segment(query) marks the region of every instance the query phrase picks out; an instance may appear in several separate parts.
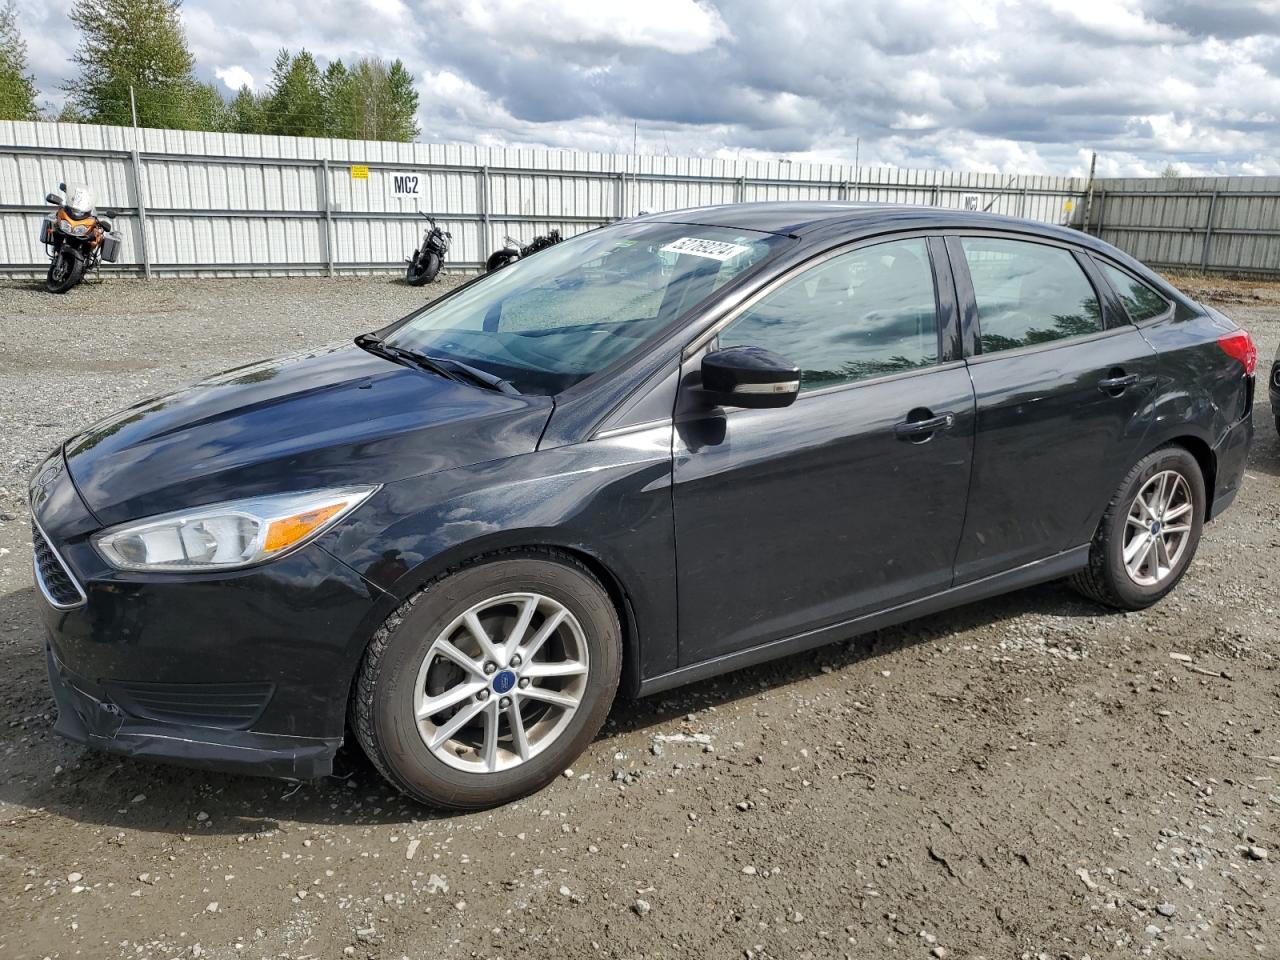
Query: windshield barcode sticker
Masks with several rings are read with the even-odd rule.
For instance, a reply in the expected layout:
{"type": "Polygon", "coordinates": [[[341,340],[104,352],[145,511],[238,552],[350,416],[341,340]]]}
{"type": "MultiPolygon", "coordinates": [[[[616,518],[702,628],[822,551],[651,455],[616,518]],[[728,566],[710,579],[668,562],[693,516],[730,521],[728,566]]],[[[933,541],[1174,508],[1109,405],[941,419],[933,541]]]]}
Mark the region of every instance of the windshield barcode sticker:
{"type": "Polygon", "coordinates": [[[711,259],[723,262],[748,251],[750,247],[729,242],[703,239],[692,237],[684,237],[660,248],[660,252],[668,252],[689,255],[711,259]]]}

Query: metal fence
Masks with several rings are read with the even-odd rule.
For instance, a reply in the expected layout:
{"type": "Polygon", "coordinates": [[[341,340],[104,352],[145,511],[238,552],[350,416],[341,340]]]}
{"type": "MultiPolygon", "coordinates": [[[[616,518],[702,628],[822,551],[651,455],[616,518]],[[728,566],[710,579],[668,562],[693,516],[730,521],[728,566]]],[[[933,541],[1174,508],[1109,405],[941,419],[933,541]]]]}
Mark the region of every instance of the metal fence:
{"type": "Polygon", "coordinates": [[[0,122],[0,273],[36,276],[48,263],[37,239],[40,219],[51,211],[42,198],[62,180],[91,187],[101,210],[114,210],[125,240],[116,270],[148,275],[268,275],[399,270],[423,234],[419,210],[435,214],[455,240],[447,265],[474,269],[510,235],[522,241],[556,227],[566,236],[623,217],[705,204],[773,200],[863,200],[977,208],[1053,222],[1066,222],[1085,185],[1079,179],[725,160],[240,135],[62,124],[0,122]],[[396,195],[408,175],[418,178],[418,197],[396,195]]]}
{"type": "Polygon", "coordinates": [[[1155,268],[1245,276],[1280,277],[1280,177],[1211,177],[1207,178],[1112,179],[1098,180],[1086,220],[1079,225],[1155,268]]]}
{"type": "Polygon", "coordinates": [[[0,274],[36,276],[48,263],[37,240],[40,220],[51,210],[42,198],[62,180],[91,187],[101,210],[116,210],[124,241],[117,271],[146,275],[258,275],[398,271],[423,234],[419,211],[434,213],[455,239],[447,266],[476,269],[509,235],[523,242],[554,227],[566,236],[622,217],[706,204],[776,200],[836,200],[898,202],[982,210],[1081,227],[1159,268],[1280,277],[1280,178],[1097,179],[1091,189],[1084,179],[748,161],[263,136],[0,121],[0,274]],[[417,196],[399,190],[416,177],[417,196]]]}

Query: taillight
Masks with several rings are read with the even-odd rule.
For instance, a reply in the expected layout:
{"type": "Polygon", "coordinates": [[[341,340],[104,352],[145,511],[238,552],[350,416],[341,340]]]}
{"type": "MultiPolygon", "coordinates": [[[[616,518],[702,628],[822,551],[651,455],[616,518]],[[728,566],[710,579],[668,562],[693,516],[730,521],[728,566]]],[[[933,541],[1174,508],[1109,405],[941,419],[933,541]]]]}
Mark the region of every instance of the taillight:
{"type": "Polygon", "coordinates": [[[1250,334],[1244,330],[1240,330],[1223,336],[1218,339],[1218,344],[1226,354],[1236,360],[1244,367],[1246,376],[1252,376],[1256,369],[1258,354],[1256,345],[1250,334]]]}

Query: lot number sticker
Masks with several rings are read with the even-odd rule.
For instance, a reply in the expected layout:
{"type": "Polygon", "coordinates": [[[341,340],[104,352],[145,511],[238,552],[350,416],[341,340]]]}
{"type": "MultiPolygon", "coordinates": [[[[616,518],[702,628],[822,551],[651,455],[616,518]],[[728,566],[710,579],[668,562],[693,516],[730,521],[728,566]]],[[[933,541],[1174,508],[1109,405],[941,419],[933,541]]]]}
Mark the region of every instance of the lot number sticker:
{"type": "Polygon", "coordinates": [[[422,194],[423,179],[419,174],[403,173],[396,173],[391,176],[392,192],[395,197],[421,198],[422,194]]]}
{"type": "Polygon", "coordinates": [[[723,262],[748,251],[749,247],[729,242],[703,239],[692,237],[684,237],[660,248],[660,252],[666,252],[696,256],[723,262]]]}

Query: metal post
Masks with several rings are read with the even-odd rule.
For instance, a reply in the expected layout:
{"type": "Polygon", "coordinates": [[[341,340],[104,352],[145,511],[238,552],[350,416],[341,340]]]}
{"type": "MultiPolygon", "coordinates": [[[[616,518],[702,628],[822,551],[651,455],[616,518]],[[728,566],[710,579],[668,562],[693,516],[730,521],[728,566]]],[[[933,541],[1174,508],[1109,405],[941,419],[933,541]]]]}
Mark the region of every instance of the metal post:
{"type": "Polygon", "coordinates": [[[736,202],[741,203],[745,201],[745,177],[740,176],[736,183],[736,202]]]}
{"type": "Polygon", "coordinates": [[[621,220],[626,218],[625,210],[626,176],[625,171],[619,171],[616,175],[615,200],[615,220],[621,220]]]}
{"type": "Polygon", "coordinates": [[[132,144],[131,157],[134,188],[139,225],[139,244],[143,261],[144,277],[147,281],[153,277],[147,238],[147,228],[146,205],[142,195],[141,164],[138,149],[139,136],[135,94],[133,86],[129,85],[132,126],[132,144]]]}
{"type": "Polygon", "coordinates": [[[1096,236],[1100,239],[1102,239],[1104,227],[1105,209],[1107,198],[1107,191],[1104,189],[1099,189],[1099,209],[1096,236]]]}
{"type": "Polygon", "coordinates": [[[1200,271],[1206,274],[1209,262],[1214,217],[1216,205],[1219,194],[1215,189],[1211,195],[1205,229],[1205,236],[1202,248],[1200,271]]]}
{"type": "Polygon", "coordinates": [[[1021,190],[1020,195],[1018,216],[1024,219],[1026,209],[1028,193],[1028,188],[1024,185],[1021,190]]]}
{"type": "Polygon", "coordinates": [[[1096,167],[1096,152],[1092,153],[1085,204],[1082,220],[1082,230],[1087,233],[1089,229],[1094,191],[1094,183],[1096,167]]]}
{"type": "Polygon", "coordinates": [[[484,261],[487,255],[485,251],[492,245],[492,238],[490,230],[490,185],[488,165],[481,165],[478,175],[478,193],[481,239],[480,261],[484,261]]]}
{"type": "Polygon", "coordinates": [[[135,148],[130,153],[136,203],[139,227],[139,244],[143,262],[144,278],[148,280],[152,279],[152,267],[147,236],[147,221],[146,204],[143,197],[140,156],[135,144],[135,148]]]}
{"type": "Polygon", "coordinates": [[[330,200],[329,175],[329,162],[327,158],[322,158],[319,170],[321,179],[321,195],[325,222],[324,227],[324,251],[327,270],[327,275],[331,277],[335,276],[332,210],[330,200]]]}

